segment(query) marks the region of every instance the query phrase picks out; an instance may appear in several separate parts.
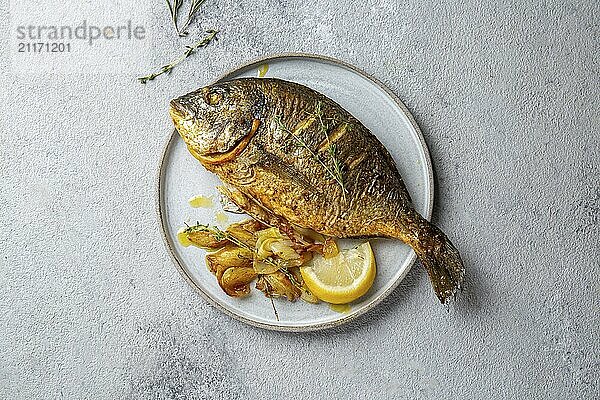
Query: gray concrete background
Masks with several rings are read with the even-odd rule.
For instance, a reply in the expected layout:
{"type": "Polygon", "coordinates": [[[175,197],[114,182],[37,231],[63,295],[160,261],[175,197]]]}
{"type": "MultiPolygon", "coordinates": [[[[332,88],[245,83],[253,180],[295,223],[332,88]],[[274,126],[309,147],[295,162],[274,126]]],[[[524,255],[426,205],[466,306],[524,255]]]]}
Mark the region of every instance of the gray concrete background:
{"type": "MultiPolygon", "coordinates": [[[[1,156],[0,217],[2,253],[0,273],[0,399],[130,399],[485,398],[598,398],[600,358],[599,308],[600,118],[599,8],[597,1],[483,2],[365,0],[232,2],[209,0],[203,9],[202,26],[222,28],[221,41],[175,69],[173,74],[143,86],[133,79],[140,73],[23,75],[12,74],[9,56],[0,57],[1,156]],[[256,329],[236,322],[208,305],[180,277],[161,242],[155,210],[154,182],[162,144],[172,129],[166,110],[168,99],[200,86],[227,69],[252,57],[285,51],[303,51],[333,56],[356,65],[384,82],[405,101],[423,130],[433,160],[437,186],[434,219],[460,248],[467,267],[466,289],[448,311],[436,302],[423,269],[416,265],[399,288],[373,312],[342,328],[309,334],[283,334],[256,329]]],[[[142,62],[147,70],[172,58],[187,41],[174,38],[163,2],[155,0],[147,17],[154,44],[142,62]]],[[[8,4],[1,2],[3,45],[9,47],[8,4]]]]}

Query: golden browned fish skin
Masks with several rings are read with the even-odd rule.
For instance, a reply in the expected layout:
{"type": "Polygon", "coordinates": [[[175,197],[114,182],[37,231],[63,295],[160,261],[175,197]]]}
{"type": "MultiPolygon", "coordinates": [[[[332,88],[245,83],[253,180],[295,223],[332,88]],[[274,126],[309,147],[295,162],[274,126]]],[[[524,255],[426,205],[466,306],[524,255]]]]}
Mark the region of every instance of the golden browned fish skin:
{"type": "MultiPolygon", "coordinates": [[[[371,132],[333,100],[305,86],[276,79],[243,78],[206,87],[172,101],[170,112],[175,125],[193,155],[209,170],[248,198],[236,203],[253,202],[261,208],[293,224],[338,238],[365,237],[384,237],[400,239],[412,247],[427,270],[438,298],[443,304],[460,287],[464,274],[464,268],[458,252],[442,232],[415,211],[402,179],[390,154],[371,132]]],[[[252,207],[241,207],[252,215],[252,207]]]]}

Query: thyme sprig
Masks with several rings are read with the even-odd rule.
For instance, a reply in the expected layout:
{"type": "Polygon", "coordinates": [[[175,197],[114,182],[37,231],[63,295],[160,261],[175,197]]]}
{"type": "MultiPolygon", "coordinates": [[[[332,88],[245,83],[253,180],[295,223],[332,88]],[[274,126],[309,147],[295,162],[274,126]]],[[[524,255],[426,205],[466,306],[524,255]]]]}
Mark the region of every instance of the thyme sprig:
{"type": "Polygon", "coordinates": [[[272,289],[271,286],[267,280],[264,281],[265,287],[265,293],[270,300],[270,302],[272,306],[276,320],[279,321],[279,316],[277,310],[275,306],[274,297],[272,293],[272,289]]]}
{"type": "Polygon", "coordinates": [[[333,169],[333,173],[335,174],[336,180],[342,188],[343,197],[346,202],[346,195],[347,191],[345,187],[343,178],[342,169],[342,165],[337,156],[337,149],[336,144],[331,143],[328,133],[329,126],[324,122],[322,107],[322,103],[318,101],[315,107],[315,116],[318,120],[320,129],[324,136],[327,144],[327,150],[330,157],[332,161],[333,169]]]}
{"type": "Polygon", "coordinates": [[[281,116],[276,116],[275,119],[280,129],[294,138],[299,145],[307,150],[310,154],[336,182],[341,187],[344,199],[345,201],[347,190],[344,183],[342,169],[342,165],[338,158],[335,144],[331,143],[328,134],[327,135],[328,127],[323,119],[320,103],[317,103],[315,114],[312,114],[315,119],[319,122],[319,128],[326,138],[328,155],[332,161],[332,167],[328,166],[310,146],[292,131],[285,126],[281,119],[281,116]]]}
{"type": "Polygon", "coordinates": [[[146,84],[149,81],[153,80],[157,77],[163,74],[169,74],[173,68],[189,57],[200,49],[205,47],[213,41],[217,39],[218,30],[207,30],[206,35],[203,39],[197,42],[190,46],[186,46],[186,51],[179,57],[174,60],[168,64],[161,67],[159,71],[150,74],[142,77],[137,78],[142,84],[146,84]]]}

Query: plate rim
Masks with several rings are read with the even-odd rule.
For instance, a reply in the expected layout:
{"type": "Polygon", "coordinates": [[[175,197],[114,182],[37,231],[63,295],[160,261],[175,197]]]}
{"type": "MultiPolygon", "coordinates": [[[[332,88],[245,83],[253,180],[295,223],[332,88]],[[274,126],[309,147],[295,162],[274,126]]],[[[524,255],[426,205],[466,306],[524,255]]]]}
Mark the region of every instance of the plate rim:
{"type": "MultiPolygon", "coordinates": [[[[371,310],[392,293],[402,281],[414,265],[417,256],[412,250],[408,260],[408,266],[390,287],[359,310],[335,320],[321,323],[292,326],[267,323],[254,320],[235,313],[215,300],[193,281],[177,256],[173,248],[173,244],[167,234],[166,218],[163,217],[164,208],[161,201],[162,186],[165,158],[174,138],[179,137],[175,128],[163,143],[155,183],[155,209],[159,222],[160,233],[164,244],[171,259],[187,283],[210,304],[234,319],[252,326],[269,330],[287,332],[307,332],[327,329],[342,325],[355,319],[371,310]]],[[[378,79],[353,65],[333,57],[303,52],[283,52],[254,58],[230,68],[208,84],[213,84],[221,81],[233,73],[260,63],[264,63],[270,60],[289,58],[312,59],[333,64],[350,70],[372,82],[386,93],[396,104],[408,119],[415,132],[424,154],[427,174],[427,182],[430,189],[429,195],[426,201],[426,219],[431,219],[433,209],[435,188],[434,183],[433,168],[428,147],[421,130],[412,114],[399,97],[378,79]]]]}

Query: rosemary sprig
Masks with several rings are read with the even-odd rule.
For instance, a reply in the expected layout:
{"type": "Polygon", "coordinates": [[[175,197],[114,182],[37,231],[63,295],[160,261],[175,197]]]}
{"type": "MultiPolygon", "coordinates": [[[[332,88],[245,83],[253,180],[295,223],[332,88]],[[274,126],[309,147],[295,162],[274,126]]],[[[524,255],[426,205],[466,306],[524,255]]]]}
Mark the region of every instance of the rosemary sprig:
{"type": "MultiPolygon", "coordinates": [[[[324,123],[322,115],[315,113],[315,118],[319,120],[320,128],[324,133],[328,143],[328,153],[332,161],[333,169],[328,166],[318,155],[315,151],[314,151],[298,136],[284,125],[280,116],[276,116],[275,119],[280,129],[289,134],[297,141],[299,145],[306,149],[310,154],[325,170],[337,183],[341,187],[344,199],[345,201],[347,190],[344,184],[341,164],[337,158],[336,150],[335,146],[329,142],[329,138],[327,134],[327,127],[324,123]]],[[[318,112],[320,109],[319,105],[318,112]]]]}
{"type": "Polygon", "coordinates": [[[187,29],[193,20],[196,14],[199,10],[201,6],[206,0],[192,0],[188,14],[183,26],[179,29],[178,18],[179,11],[183,4],[183,0],[166,0],[169,10],[169,11],[175,30],[180,37],[184,37],[188,35],[187,29]]]}
{"type": "Polygon", "coordinates": [[[142,77],[137,78],[142,84],[146,84],[149,81],[153,80],[157,77],[163,74],[168,73],[177,65],[200,49],[205,47],[209,44],[215,39],[216,41],[216,36],[219,31],[217,30],[206,30],[207,35],[203,39],[190,46],[186,46],[186,50],[183,55],[174,60],[170,63],[164,66],[158,71],[142,77]]]}
{"type": "Polygon", "coordinates": [[[187,36],[187,29],[202,5],[207,0],[192,0],[192,2],[188,13],[187,18],[181,29],[178,32],[179,36],[183,37],[187,36]]]}
{"type": "Polygon", "coordinates": [[[178,13],[183,3],[183,0],[166,0],[169,9],[170,15],[174,25],[176,31],[179,35],[178,20],[178,13]]]}

